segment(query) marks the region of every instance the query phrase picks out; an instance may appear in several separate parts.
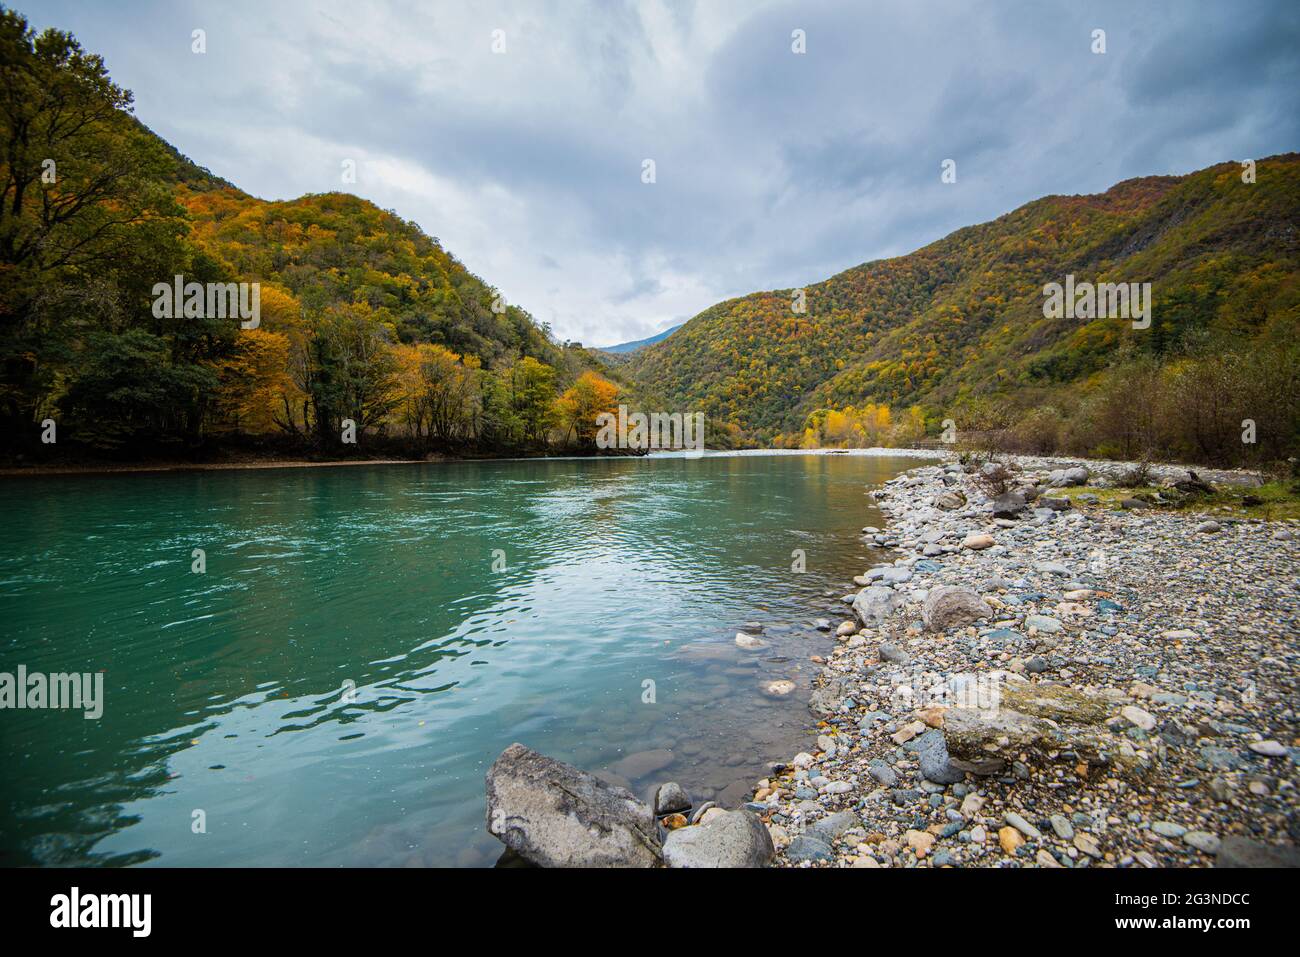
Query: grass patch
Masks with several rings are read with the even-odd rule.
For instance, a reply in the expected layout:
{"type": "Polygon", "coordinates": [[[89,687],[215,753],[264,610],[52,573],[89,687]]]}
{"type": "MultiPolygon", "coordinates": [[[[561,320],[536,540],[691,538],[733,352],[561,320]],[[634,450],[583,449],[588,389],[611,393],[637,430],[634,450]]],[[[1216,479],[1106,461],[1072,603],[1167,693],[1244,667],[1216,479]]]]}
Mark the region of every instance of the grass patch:
{"type": "Polygon", "coordinates": [[[1050,490],[1046,494],[1067,497],[1077,506],[1079,496],[1085,494],[1097,496],[1098,506],[1118,509],[1122,499],[1137,498],[1152,503],[1154,509],[1239,518],[1255,518],[1272,521],[1300,518],[1300,483],[1292,481],[1273,481],[1257,488],[1219,486],[1213,495],[1188,495],[1171,488],[1152,486],[1136,488],[1112,488],[1072,487],[1050,490]]]}

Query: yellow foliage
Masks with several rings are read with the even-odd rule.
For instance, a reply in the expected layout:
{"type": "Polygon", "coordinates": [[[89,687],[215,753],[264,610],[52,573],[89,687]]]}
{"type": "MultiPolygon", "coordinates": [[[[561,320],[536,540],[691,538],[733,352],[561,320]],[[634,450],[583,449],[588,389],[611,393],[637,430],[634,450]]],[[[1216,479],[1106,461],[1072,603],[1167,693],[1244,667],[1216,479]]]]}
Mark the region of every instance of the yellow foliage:
{"type": "Polygon", "coordinates": [[[582,374],[574,384],[556,399],[555,406],[558,419],[568,438],[575,435],[579,442],[593,441],[597,430],[597,417],[602,413],[616,414],[620,388],[591,370],[582,374]]]}
{"type": "Polygon", "coordinates": [[[260,328],[240,330],[231,355],[215,363],[219,384],[214,400],[215,414],[219,430],[255,433],[273,432],[286,399],[291,405],[299,394],[287,370],[290,351],[290,340],[285,334],[260,328]]]}
{"type": "Polygon", "coordinates": [[[848,406],[842,409],[828,409],[818,410],[809,416],[798,445],[803,448],[839,447],[844,448],[890,447],[919,440],[925,434],[925,419],[923,411],[917,406],[910,407],[902,420],[894,422],[890,407],[882,403],[868,403],[860,408],[848,406]]]}

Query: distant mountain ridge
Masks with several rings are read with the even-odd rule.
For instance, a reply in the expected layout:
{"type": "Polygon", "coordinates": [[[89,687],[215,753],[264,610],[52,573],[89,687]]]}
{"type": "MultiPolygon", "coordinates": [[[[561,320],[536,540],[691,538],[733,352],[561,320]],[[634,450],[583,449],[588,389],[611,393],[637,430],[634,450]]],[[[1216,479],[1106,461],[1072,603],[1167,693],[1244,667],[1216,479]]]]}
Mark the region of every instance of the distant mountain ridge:
{"type": "Polygon", "coordinates": [[[602,347],[594,347],[601,352],[619,354],[629,354],[637,351],[647,346],[662,342],[683,326],[686,323],[678,323],[650,337],[638,340],[602,347]]]}
{"type": "Polygon", "coordinates": [[[1050,397],[1072,395],[1123,351],[1169,359],[1198,342],[1225,336],[1238,343],[1262,336],[1294,337],[1300,324],[1300,154],[1290,153],[1257,160],[1255,182],[1243,182],[1243,165],[1231,161],[1183,176],[1153,176],[1127,180],[1098,195],[1046,196],[987,223],[963,228],[908,255],[865,263],[806,288],[806,313],[792,310],[793,289],[759,292],[716,304],[689,320],[668,340],[638,351],[624,365],[629,375],[676,407],[700,411],[761,443],[797,432],[814,411],[873,402],[920,406],[933,424],[959,406],[989,395],[1011,396],[1027,406],[1050,397]],[[1140,332],[1122,319],[1046,319],[1043,314],[1043,287],[1072,274],[1079,280],[1153,283],[1152,328],[1140,332]]]}

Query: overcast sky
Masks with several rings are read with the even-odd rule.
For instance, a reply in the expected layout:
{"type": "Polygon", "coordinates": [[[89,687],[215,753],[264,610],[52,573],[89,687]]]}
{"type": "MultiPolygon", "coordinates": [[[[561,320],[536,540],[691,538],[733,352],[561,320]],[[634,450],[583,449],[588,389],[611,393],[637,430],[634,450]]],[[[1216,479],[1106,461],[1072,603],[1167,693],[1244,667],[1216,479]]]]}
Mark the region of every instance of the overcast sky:
{"type": "Polygon", "coordinates": [[[66,28],[105,60],[116,81],[134,91],[140,119],[198,163],[259,197],[277,199],[346,188],[419,223],[476,273],[564,337],[597,346],[650,335],[732,295],[809,284],[867,260],[909,252],[962,226],[993,218],[1043,194],[1097,192],[1129,176],[1192,171],[1222,160],[1252,158],[1300,149],[1300,2],[1060,1],[771,2],[423,2],[10,0],[34,25],[66,28]],[[344,159],[356,160],[357,183],[340,182],[344,159]],[[941,183],[943,160],[955,160],[957,182],[941,183]],[[205,29],[207,53],[193,54],[191,34],[205,29]],[[1105,30],[1106,53],[1092,53],[1095,29],[1105,30]],[[655,160],[656,183],[642,183],[645,159],[655,160]],[[805,31],[806,53],[792,52],[794,30],[805,31]],[[497,30],[505,52],[492,51],[497,30]]]}

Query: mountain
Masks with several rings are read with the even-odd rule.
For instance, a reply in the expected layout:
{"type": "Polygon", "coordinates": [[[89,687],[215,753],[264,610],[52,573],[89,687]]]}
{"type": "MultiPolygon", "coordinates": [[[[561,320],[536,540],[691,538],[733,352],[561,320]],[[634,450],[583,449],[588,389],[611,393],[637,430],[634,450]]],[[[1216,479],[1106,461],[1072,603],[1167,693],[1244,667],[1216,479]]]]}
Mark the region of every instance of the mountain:
{"type": "Polygon", "coordinates": [[[659,333],[647,338],[604,347],[597,347],[599,352],[618,354],[629,354],[637,351],[647,346],[661,342],[669,337],[677,330],[681,328],[684,323],[678,323],[659,333]]]}
{"type": "Polygon", "coordinates": [[[1154,176],[1123,181],[1100,195],[1046,196],[988,223],[967,227],[908,255],[865,263],[806,288],[806,313],[792,311],[793,289],[760,292],[716,304],[689,320],[669,340],[636,352],[624,367],[630,376],[677,408],[698,410],[759,442],[792,443],[819,413],[874,404],[918,407],[933,436],[941,420],[993,398],[1024,410],[1050,401],[1069,411],[1116,361],[1145,358],[1162,365],[1221,343],[1295,343],[1300,311],[1300,155],[1289,153],[1257,161],[1254,182],[1243,182],[1243,164],[1227,162],[1184,176],[1154,176]],[[1141,331],[1122,319],[1049,319],[1044,317],[1044,285],[1065,282],[1068,274],[1080,281],[1151,282],[1153,322],[1141,331]]]}
{"type": "Polygon", "coordinates": [[[490,365],[508,354],[530,355],[553,364],[561,362],[563,350],[518,306],[500,306],[494,311],[495,291],[416,225],[349,193],[313,194],[289,201],[264,201],[231,188],[195,192],[182,185],[177,198],[186,211],[190,238],[226,274],[284,288],[310,310],[342,303],[363,304],[385,316],[401,343],[438,343],[458,353],[476,355],[490,365]]]}
{"type": "Polygon", "coordinates": [[[194,162],[169,143],[157,135],[135,117],[129,115],[125,117],[138,136],[156,146],[168,159],[170,164],[165,174],[165,178],[176,185],[183,185],[192,191],[199,192],[216,189],[226,189],[244,195],[233,184],[194,162]]]}
{"type": "Polygon", "coordinates": [[[241,444],[278,448],[289,454],[366,452],[420,455],[443,449],[476,453],[537,450],[555,442],[591,447],[594,416],[618,397],[620,380],[600,355],[555,338],[414,223],[351,194],[326,192],[278,202],[255,198],[184,156],[132,115],[132,94],[113,83],[101,58],[84,50],[72,35],[52,29],[37,35],[21,14],[0,7],[0,178],[5,184],[0,204],[0,451],[45,459],[68,448],[131,458],[196,454],[241,444]],[[225,289],[261,306],[257,321],[246,324],[229,315],[225,289]],[[185,307],[158,297],[179,275],[186,284],[185,307]]]}

